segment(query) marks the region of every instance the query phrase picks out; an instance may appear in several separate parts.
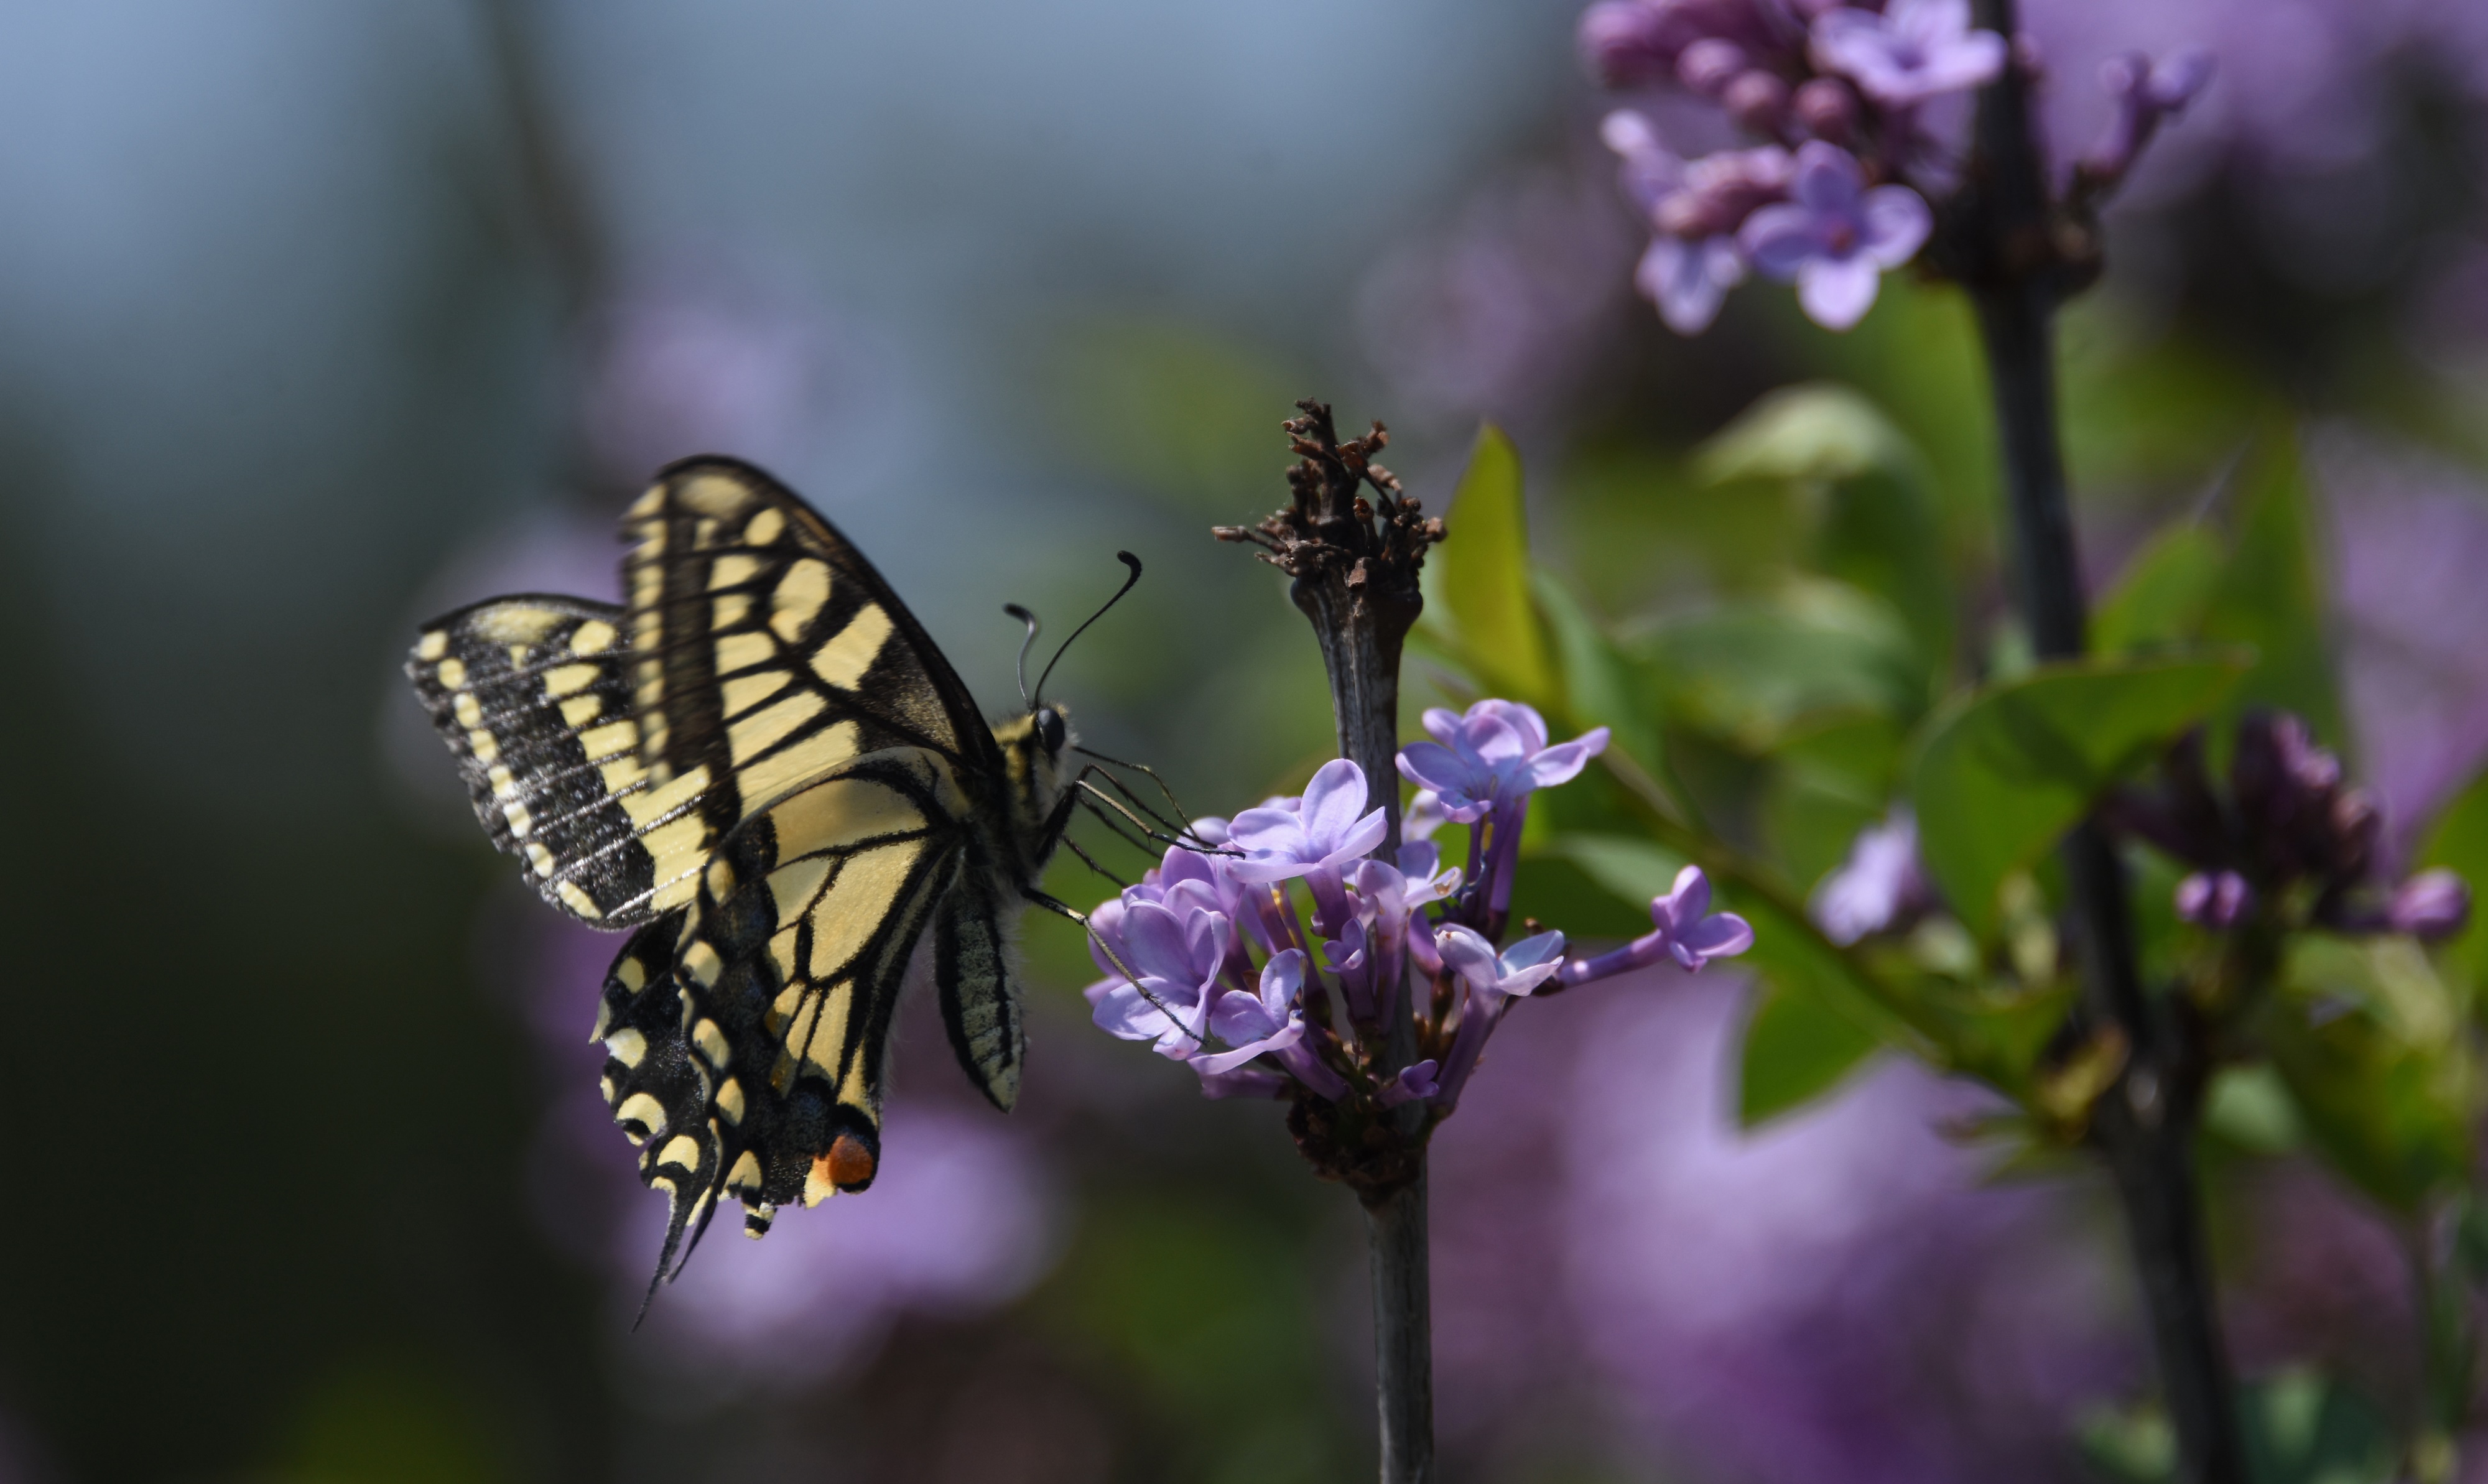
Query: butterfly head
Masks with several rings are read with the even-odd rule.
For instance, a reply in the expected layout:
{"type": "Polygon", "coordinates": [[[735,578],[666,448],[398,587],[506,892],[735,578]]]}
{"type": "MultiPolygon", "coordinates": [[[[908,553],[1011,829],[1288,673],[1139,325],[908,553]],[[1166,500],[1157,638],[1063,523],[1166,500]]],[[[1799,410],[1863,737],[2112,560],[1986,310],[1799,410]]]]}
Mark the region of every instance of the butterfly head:
{"type": "Polygon", "coordinates": [[[1040,837],[1069,784],[1068,753],[1076,741],[1063,709],[1049,702],[994,728],[995,737],[1003,751],[1009,783],[1014,826],[1023,841],[1040,837]]]}

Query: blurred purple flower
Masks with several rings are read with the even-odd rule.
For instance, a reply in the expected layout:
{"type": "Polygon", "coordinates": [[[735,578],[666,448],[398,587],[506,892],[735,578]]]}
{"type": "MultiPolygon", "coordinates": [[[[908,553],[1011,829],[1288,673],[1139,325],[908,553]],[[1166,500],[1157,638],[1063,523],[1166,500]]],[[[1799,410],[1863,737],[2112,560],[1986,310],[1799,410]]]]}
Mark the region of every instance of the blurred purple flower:
{"type": "Polygon", "coordinates": [[[1543,1437],[1551,1417],[1584,1433],[1605,1422],[1619,1457],[1653,1449],[1686,1478],[1838,1484],[2072,1484],[2082,1476],[2065,1442],[2065,1418],[2134,1376],[2123,1272],[2082,1185],[1985,1182],[1987,1156],[1937,1132],[1943,1123],[2000,1108],[1998,1099],[1896,1057],[1878,1062],[1822,1104],[1750,1130],[1735,1120],[1736,1039],[1748,994],[1737,981],[1666,974],[1614,994],[1546,1000],[1498,1032],[1495,1072],[1469,1092],[1470,1114],[1444,1126],[1432,1143],[1438,1407],[1444,1435],[1471,1457],[1497,1457],[1543,1437]]]}
{"type": "Polygon", "coordinates": [[[2191,48],[2157,64],[2144,52],[2129,52],[2112,59],[2101,68],[2101,85],[2117,103],[2113,120],[2104,136],[2084,154],[2078,165],[2081,176],[2098,187],[2120,182],[2165,120],[2178,116],[2210,80],[2215,68],[2211,53],[2201,48],[2191,48]]]}
{"type": "Polygon", "coordinates": [[[1745,277],[1745,264],[1732,238],[1722,235],[1692,241],[1669,236],[1654,236],[1635,269],[1635,287],[1657,307],[1664,323],[1681,335],[1698,334],[1715,319],[1728,292],[1745,277]]]}
{"type": "Polygon", "coordinates": [[[2213,931],[2226,931],[2238,925],[2251,910],[2255,896],[2251,887],[2242,876],[2232,870],[2212,873],[2195,872],[2183,879],[2175,888],[2174,905],[2177,915],[2183,920],[2213,931]]]}
{"type": "Polygon", "coordinates": [[[2488,758],[2488,649],[2472,636],[2488,629],[2488,588],[2474,574],[2488,568],[2488,484],[2451,461],[2342,425],[2319,428],[2307,442],[2309,468],[2329,509],[2334,593],[2347,633],[2340,669],[2363,773],[2377,793],[2393,838],[2389,855],[2397,860],[2443,800],[2469,781],[2488,758]]]}
{"type": "MultiPolygon", "coordinates": [[[[910,1103],[889,1119],[884,1134],[885,1162],[868,1199],[837,1200],[777,1224],[766,1242],[741,1243],[689,1266],[649,1313],[650,1343],[663,1348],[666,1360],[717,1384],[721,1372],[743,1386],[794,1390],[865,1359],[894,1321],[908,1312],[972,1315],[1010,1302],[1044,1274],[1060,1248],[1060,1222],[1038,1161],[1024,1134],[991,1116],[910,1103]]],[[[662,1239],[663,1202],[641,1201],[613,1234],[618,1301],[636,1304],[648,1257],[662,1239]]]]}
{"type": "Polygon", "coordinates": [[[1969,0],[1894,0],[1883,13],[1843,7],[1826,11],[1813,21],[1810,49],[1814,62],[1824,70],[1851,77],[1868,97],[1889,107],[1907,108],[1936,97],[1979,87],[2000,74],[2008,51],[2003,38],[1992,31],[1971,28],[1969,0]]]}
{"type": "Polygon", "coordinates": [[[2467,924],[2471,903],[2470,889],[2464,880],[2452,871],[2440,868],[2422,872],[2402,883],[2392,894],[2387,915],[2393,930],[2425,938],[2442,938],[2457,933],[2467,924]]]}
{"type": "Polygon", "coordinates": [[[1688,864],[1680,871],[1669,894],[1654,898],[1650,906],[1654,931],[1602,956],[1563,966],[1562,978],[1568,988],[1670,960],[1688,972],[1697,972],[1713,959],[1741,955],[1751,947],[1755,938],[1749,923],[1735,913],[1710,913],[1710,888],[1702,868],[1688,864]]]}
{"type": "Polygon", "coordinates": [[[1813,892],[1809,913],[1833,943],[1845,946],[1894,926],[1926,902],[1927,889],[1918,859],[1917,837],[1913,813],[1902,804],[1882,822],[1859,831],[1844,863],[1824,878],[1813,892]]]}
{"type": "Polygon", "coordinates": [[[1739,244],[1761,272],[1776,279],[1796,281],[1800,305],[1820,324],[1838,331],[1855,325],[1877,299],[1880,272],[1909,261],[1932,230],[1932,215],[1924,200],[1906,185],[1885,185],[1867,189],[1856,157],[1831,145],[1810,140],[1797,151],[1791,203],[1762,207],[1748,218],[1739,233],[1739,244]]]}
{"type": "Polygon", "coordinates": [[[1337,758],[1317,770],[1300,800],[1243,811],[1231,820],[1230,843],[1246,855],[1228,867],[1239,881],[1256,884],[1320,873],[1335,874],[1379,846],[1387,830],[1383,810],[1365,811],[1369,786],[1356,763],[1337,758]]]}

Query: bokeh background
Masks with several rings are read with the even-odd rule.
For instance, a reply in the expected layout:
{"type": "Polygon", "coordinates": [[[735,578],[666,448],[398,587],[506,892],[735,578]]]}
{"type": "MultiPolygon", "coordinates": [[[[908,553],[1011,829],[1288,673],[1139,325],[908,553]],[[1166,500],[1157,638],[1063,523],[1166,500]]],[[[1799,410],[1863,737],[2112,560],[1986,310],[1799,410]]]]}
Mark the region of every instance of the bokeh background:
{"type": "MultiPolygon", "coordinates": [[[[1306,775],[1329,736],[1317,662],[1277,576],[1206,535],[1278,501],[1287,405],[1308,394],[1394,426],[1394,466],[1441,511],[1481,418],[1510,429],[1528,465],[1536,550],[1603,620],[1626,627],[1754,585],[1788,556],[1784,513],[1691,479],[1689,452],[1773,386],[1826,378],[1860,388],[1936,467],[1946,553],[1993,597],[1991,437],[1967,316],[1950,294],[1897,278],[1856,332],[1831,338],[1750,288],[1702,340],[1674,339],[1627,286],[1639,234],[1615,190],[1565,0],[891,6],[470,0],[369,8],[262,0],[182,6],[12,4],[0,57],[0,654],[13,1190],[0,1254],[0,1480],[1316,1480],[1371,1468],[1362,1237],[1351,1200],[1306,1178],[1270,1106],[1202,1103],[1189,1076],[1088,1028],[1078,944],[1040,929],[1029,1092],[1007,1122],[970,1100],[932,1026],[906,1023],[883,1183],[745,1244],[721,1234],[630,1332],[660,1222],[596,1097],[587,1024],[609,939],[552,921],[484,845],[395,668],[419,619],[495,591],[613,592],[612,517],[660,462],[714,448],[771,465],[870,551],[990,706],[1009,696],[1013,599],[1068,627],[1140,552],[1151,575],[1065,662],[1054,685],[1092,742],[1160,765],[1197,811],[1229,813],[1306,775]]],[[[1452,1480],[1874,1481],[2089,1477],[2079,1438],[2148,1386],[2113,1213],[2078,1173],[2001,1182],[1946,1132],[1984,1107],[1978,1092],[1878,1061],[1826,1101],[1748,1133],[1733,1117],[1738,980],[1659,975],[1525,1008],[1435,1149],[1438,1414],[1452,1480]]],[[[2198,503],[2276,412],[2303,419],[2348,711],[2333,736],[2407,831],[2488,752],[2488,10],[2460,0],[2028,0],[2059,141],[2087,139],[2107,112],[2090,78],[2114,49],[2211,45],[2221,72],[2115,210],[2108,280],[2068,317],[2063,364],[2086,551],[2104,581],[2152,526],[2198,503]]],[[[2380,1416],[2413,1405],[2404,1235],[2286,1150],[2225,1167],[2216,1219],[2240,1361],[2257,1377],[2347,1376],[2380,1416]]]]}

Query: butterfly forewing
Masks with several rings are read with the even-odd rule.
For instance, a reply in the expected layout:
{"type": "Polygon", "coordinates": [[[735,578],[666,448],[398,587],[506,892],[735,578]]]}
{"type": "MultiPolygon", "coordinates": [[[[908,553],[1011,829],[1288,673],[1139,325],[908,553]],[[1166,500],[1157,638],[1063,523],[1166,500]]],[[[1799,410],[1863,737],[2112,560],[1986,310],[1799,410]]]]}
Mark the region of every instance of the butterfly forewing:
{"type": "Polygon", "coordinates": [[[608,605],[551,596],[495,600],[460,610],[426,628],[407,671],[457,759],[479,819],[497,847],[524,860],[528,880],[547,899],[583,920],[619,928],[649,920],[659,880],[697,863],[696,842],[670,825],[675,804],[651,788],[639,761],[639,731],[632,704],[630,653],[620,641],[624,613],[608,605]]]}

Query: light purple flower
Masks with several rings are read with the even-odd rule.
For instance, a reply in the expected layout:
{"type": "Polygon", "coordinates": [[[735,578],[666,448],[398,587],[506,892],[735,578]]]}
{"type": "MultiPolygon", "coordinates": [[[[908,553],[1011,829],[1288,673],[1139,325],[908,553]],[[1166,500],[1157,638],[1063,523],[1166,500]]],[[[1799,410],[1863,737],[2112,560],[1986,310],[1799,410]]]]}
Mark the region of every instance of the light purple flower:
{"type": "Polygon", "coordinates": [[[1411,743],[1397,754],[1400,774],[1436,794],[1448,819],[1473,823],[1498,803],[1510,803],[1537,789],[1569,781],[1605,746],[1610,733],[1600,726],[1566,743],[1550,746],[1544,719],[1532,708],[1518,703],[1490,699],[1477,702],[1460,714],[1439,707],[1424,713],[1423,723],[1435,742],[1411,743]]]}
{"type": "Polygon", "coordinates": [[[1466,992],[1453,1044],[1443,1059],[1433,1099],[1446,1111],[1456,1106],[1462,1088],[1476,1067],[1484,1045],[1511,998],[1528,995],[1563,971],[1565,939],[1560,932],[1542,933],[1522,940],[1498,954],[1486,938],[1465,926],[1450,925],[1436,929],[1432,942],[1443,966],[1452,970],[1466,992]]]}
{"type": "Polygon", "coordinates": [[[2467,922],[2470,909],[2470,891],[2464,880],[2452,871],[2440,868],[2422,872],[2402,883],[2393,893],[2387,913],[2393,930],[2426,938],[2441,938],[2458,933],[2467,922]]]}
{"type": "Polygon", "coordinates": [[[1450,822],[1438,796],[1431,790],[1422,789],[1413,795],[1402,813],[1401,831],[1403,842],[1426,842],[1445,824],[1450,822]]]}
{"type": "Polygon", "coordinates": [[[1870,98],[1890,107],[1907,108],[1936,97],[1982,86],[2000,74],[2008,53],[2004,39],[1993,31],[1971,29],[1969,0],[1896,0],[1881,14],[1847,7],[1826,11],[1813,22],[1810,52],[1820,69],[1852,78],[1870,98]]]}
{"type": "Polygon", "coordinates": [[[1895,809],[1888,819],[1858,833],[1844,863],[1823,880],[1813,895],[1809,913],[1833,942],[1844,946],[1889,928],[1925,901],[1926,890],[1917,856],[1917,835],[1912,813],[1905,806],[1895,809]]]}
{"type": "Polygon", "coordinates": [[[1231,821],[1231,844],[1245,853],[1245,858],[1227,865],[1237,881],[1250,883],[1270,882],[1318,872],[1336,873],[1379,846],[1387,830],[1383,810],[1364,811],[1368,796],[1367,781],[1354,762],[1340,758],[1323,766],[1311,780],[1301,801],[1288,801],[1295,806],[1266,806],[1242,812],[1231,821]]]}
{"type": "Polygon", "coordinates": [[[2106,132],[2078,162],[2081,175],[2098,186],[2113,185],[2124,178],[2164,120],[2178,116],[2211,79],[2215,61],[2208,49],[2191,48],[2155,65],[2146,53],[2125,52],[2102,65],[2101,85],[2114,98],[2116,111],[2106,132]]]}
{"type": "Polygon", "coordinates": [[[1618,949],[1587,961],[1575,961],[1563,966],[1562,978],[1568,988],[1670,959],[1689,972],[1697,972],[1713,959],[1740,955],[1750,948],[1755,938],[1750,925],[1737,913],[1710,913],[1710,889],[1705,873],[1697,866],[1687,865],[1679,872],[1670,893],[1654,899],[1650,908],[1655,931],[1618,949]]]}
{"type": "Polygon", "coordinates": [[[1808,316],[1827,328],[1843,330],[1856,323],[1876,301],[1880,272],[1909,261],[1932,230],[1932,213],[1923,199],[1906,185],[1885,185],[1867,190],[1858,161],[1845,151],[1820,141],[1809,141],[1798,150],[1791,202],[1763,207],[1748,217],[1739,236],[1739,244],[1761,272],[1781,281],[1795,280],[1800,303],[1808,316]]]}
{"type": "Polygon", "coordinates": [[[1117,924],[1121,954],[1136,979],[1113,979],[1089,988],[1095,1024],[1120,1039],[1152,1041],[1159,1054],[1186,1060],[1201,1050],[1215,996],[1214,986],[1226,965],[1232,940],[1232,926],[1222,913],[1195,909],[1181,915],[1155,902],[1126,901],[1117,924]]]}
{"type": "Polygon", "coordinates": [[[2180,882],[2174,892],[2174,908],[2180,919],[2215,931],[2225,931],[2237,925],[2251,909],[2254,895],[2250,884],[2237,872],[2222,871],[2215,873],[2193,872],[2180,882]]]}
{"type": "Polygon", "coordinates": [[[1451,925],[1436,930],[1435,940],[1443,961],[1475,992],[1504,996],[1526,996],[1560,971],[1565,939],[1561,932],[1543,932],[1514,944],[1499,954],[1482,936],[1464,926],[1451,925]]]}
{"type": "Polygon", "coordinates": [[[1209,1018],[1209,1028],[1231,1049],[1225,1051],[1196,1057],[1193,1064],[1205,1075],[1225,1073],[1240,1067],[1266,1051],[1275,1052],[1295,1046],[1304,1035],[1306,1024],[1298,998],[1305,982],[1306,961],[1302,950],[1291,949],[1276,954],[1262,969],[1257,994],[1231,990],[1219,996],[1209,1018]]]}
{"type": "Polygon", "coordinates": [[[1689,336],[1700,333],[1716,318],[1728,292],[1745,277],[1745,264],[1732,238],[1723,234],[1692,241],[1665,235],[1654,237],[1637,265],[1633,280],[1640,293],[1656,306],[1663,322],[1677,333],[1689,336]]]}

